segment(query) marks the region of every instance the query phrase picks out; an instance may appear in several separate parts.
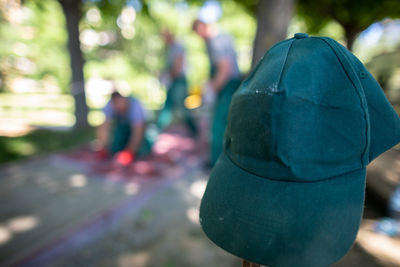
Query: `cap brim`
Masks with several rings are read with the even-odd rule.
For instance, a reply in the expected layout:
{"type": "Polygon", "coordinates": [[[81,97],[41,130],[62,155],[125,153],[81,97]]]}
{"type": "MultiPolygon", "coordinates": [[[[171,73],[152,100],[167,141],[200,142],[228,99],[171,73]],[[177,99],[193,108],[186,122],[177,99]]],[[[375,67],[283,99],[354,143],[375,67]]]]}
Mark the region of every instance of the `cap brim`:
{"type": "Polygon", "coordinates": [[[200,208],[200,221],[205,234],[218,246],[237,256],[259,264],[282,267],[289,266],[327,266],[337,261],[345,255],[351,247],[356,237],[362,216],[365,186],[365,168],[343,175],[334,177],[317,182],[304,183],[277,181],[254,175],[240,168],[231,161],[228,156],[222,153],[211,174],[200,208]]]}

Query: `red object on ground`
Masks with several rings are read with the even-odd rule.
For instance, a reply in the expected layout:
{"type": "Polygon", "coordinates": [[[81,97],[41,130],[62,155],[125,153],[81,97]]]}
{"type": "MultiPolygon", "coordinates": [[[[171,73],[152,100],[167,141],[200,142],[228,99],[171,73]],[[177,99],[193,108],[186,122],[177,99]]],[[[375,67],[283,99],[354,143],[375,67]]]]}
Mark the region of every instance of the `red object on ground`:
{"type": "Polygon", "coordinates": [[[131,164],[134,160],[134,157],[133,153],[127,150],[125,150],[118,152],[115,156],[115,161],[119,164],[123,166],[127,166],[131,164]]]}
{"type": "Polygon", "coordinates": [[[101,149],[97,151],[96,152],[96,157],[100,159],[106,159],[109,155],[109,151],[108,153],[107,149],[103,148],[104,149],[101,149]]]}

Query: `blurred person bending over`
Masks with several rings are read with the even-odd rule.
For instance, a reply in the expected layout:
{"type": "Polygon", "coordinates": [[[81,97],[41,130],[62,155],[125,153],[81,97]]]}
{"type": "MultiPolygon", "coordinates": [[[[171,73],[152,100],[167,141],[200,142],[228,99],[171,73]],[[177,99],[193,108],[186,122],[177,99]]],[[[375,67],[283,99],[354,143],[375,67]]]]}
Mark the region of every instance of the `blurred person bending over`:
{"type": "Polygon", "coordinates": [[[103,109],[105,116],[105,122],[97,128],[97,137],[99,144],[99,157],[106,158],[109,154],[115,157],[116,162],[122,165],[128,165],[133,162],[136,155],[141,155],[146,153],[146,145],[144,141],[145,121],[144,110],[139,100],[132,97],[125,97],[117,92],[113,92],[109,101],[103,109]]]}
{"type": "Polygon", "coordinates": [[[216,96],[214,107],[211,130],[211,165],[214,165],[223,149],[223,139],[226,126],[230,102],[233,94],[239,86],[241,81],[241,76],[237,62],[237,57],[232,38],[228,34],[220,33],[216,25],[206,23],[198,19],[193,22],[193,31],[197,34],[205,41],[210,64],[210,79],[206,84],[204,91],[213,92],[216,96]]]}
{"type": "Polygon", "coordinates": [[[161,81],[167,86],[167,97],[163,108],[158,116],[157,125],[162,130],[169,126],[173,119],[173,113],[176,112],[181,116],[193,136],[197,136],[197,128],[193,117],[190,111],[185,107],[184,102],[188,94],[188,85],[185,73],[185,50],[183,46],[175,40],[174,36],[169,30],[164,30],[162,34],[166,48],[166,64],[164,72],[161,76],[161,81]]]}

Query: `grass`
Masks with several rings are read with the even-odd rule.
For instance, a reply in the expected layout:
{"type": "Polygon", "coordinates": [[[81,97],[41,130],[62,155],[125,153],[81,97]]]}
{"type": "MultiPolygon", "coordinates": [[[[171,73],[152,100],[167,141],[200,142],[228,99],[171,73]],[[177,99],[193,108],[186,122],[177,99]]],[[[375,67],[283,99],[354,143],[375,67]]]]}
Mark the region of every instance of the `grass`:
{"type": "Polygon", "coordinates": [[[43,129],[35,130],[23,136],[17,137],[10,137],[0,136],[0,163],[5,163],[33,156],[67,149],[89,141],[94,138],[94,129],[90,128],[91,129],[62,131],[58,131],[43,129]]]}

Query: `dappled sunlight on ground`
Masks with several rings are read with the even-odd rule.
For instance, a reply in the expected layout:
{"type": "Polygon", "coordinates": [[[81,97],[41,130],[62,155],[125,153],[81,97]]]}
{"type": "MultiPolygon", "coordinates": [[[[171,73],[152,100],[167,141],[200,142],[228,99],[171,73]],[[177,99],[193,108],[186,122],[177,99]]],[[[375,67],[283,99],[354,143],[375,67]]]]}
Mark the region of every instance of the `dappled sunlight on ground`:
{"type": "MultiPolygon", "coordinates": [[[[171,132],[161,134],[158,140],[164,150],[160,153],[137,159],[131,166],[124,168],[117,166],[111,158],[107,160],[98,160],[93,152],[86,146],[63,153],[26,161],[23,165],[15,163],[0,171],[8,179],[0,180],[0,201],[14,204],[2,207],[13,212],[15,208],[24,211],[33,211],[36,217],[2,215],[4,223],[0,224],[0,262],[15,263],[25,263],[40,264],[55,259],[60,255],[86,245],[113,230],[121,221],[133,214],[138,214],[140,220],[137,225],[140,228],[150,224],[164,223],[156,212],[142,208],[157,192],[182,181],[200,166],[200,158],[194,140],[186,136],[184,128],[177,127],[171,132]],[[25,242],[35,239],[40,241],[31,243],[25,242]]],[[[177,196],[185,195],[185,200],[190,202],[179,210],[177,205],[172,203],[166,197],[164,210],[171,216],[177,212],[181,212],[179,220],[198,226],[198,206],[206,181],[197,182],[191,178],[185,185],[177,196]]],[[[128,253],[119,258],[116,262],[143,262],[145,257],[139,257],[134,254],[128,253]]],[[[145,229],[140,229],[133,234],[136,238],[145,229]]],[[[143,232],[144,237],[152,233],[143,232]]]]}
{"type": "Polygon", "coordinates": [[[39,221],[37,217],[32,215],[26,215],[24,216],[19,216],[11,218],[10,218],[6,221],[0,224],[0,245],[2,245],[12,240],[14,234],[17,234],[29,231],[33,229],[38,226],[39,221]]]}
{"type": "Polygon", "coordinates": [[[377,221],[373,220],[364,220],[359,231],[356,242],[365,250],[384,264],[391,266],[400,266],[400,237],[396,238],[390,237],[384,235],[373,231],[373,224],[377,221]]]}
{"type": "Polygon", "coordinates": [[[203,195],[206,188],[207,182],[206,180],[198,180],[194,182],[193,182],[191,186],[190,187],[190,191],[192,194],[193,195],[200,199],[201,199],[203,195]]]}
{"type": "Polygon", "coordinates": [[[126,194],[131,195],[137,195],[135,194],[139,193],[140,189],[140,185],[138,183],[132,182],[128,182],[130,183],[126,184],[124,189],[126,194]]]}
{"type": "Polygon", "coordinates": [[[82,174],[74,174],[69,177],[69,182],[70,186],[75,187],[82,187],[86,185],[87,183],[87,179],[86,175],[82,174]]]}
{"type": "MultiPolygon", "coordinates": [[[[116,167],[112,160],[98,161],[91,150],[85,146],[70,151],[13,164],[0,170],[1,176],[6,178],[0,180],[0,205],[3,212],[0,216],[0,263],[25,264],[29,263],[33,266],[74,266],[77,262],[82,266],[226,266],[240,266],[240,260],[219,248],[206,238],[199,225],[199,210],[201,198],[206,188],[209,171],[202,169],[202,147],[198,148],[199,144],[181,133],[179,128],[162,134],[159,140],[162,144],[161,153],[138,159],[132,166],[125,168],[116,167]]],[[[363,223],[356,245],[344,260],[339,262],[335,267],[361,266],[366,267],[396,266],[395,248],[388,238],[374,233],[363,223]]],[[[382,214],[374,214],[373,219],[377,219],[382,214]]]]}
{"type": "Polygon", "coordinates": [[[199,209],[197,208],[192,207],[192,208],[187,209],[186,215],[187,217],[192,223],[199,224],[199,209]]]}
{"type": "Polygon", "coordinates": [[[38,223],[38,220],[36,216],[19,216],[21,217],[16,217],[11,219],[8,223],[7,225],[10,230],[17,233],[19,232],[23,232],[28,231],[36,227],[38,223]]]}
{"type": "Polygon", "coordinates": [[[118,259],[118,266],[121,267],[140,266],[147,266],[151,256],[150,253],[146,252],[140,252],[138,253],[125,253],[119,256],[118,259]]]}
{"type": "Polygon", "coordinates": [[[12,237],[12,233],[7,228],[0,226],[0,245],[1,245],[8,242],[11,238],[12,237]]]}

